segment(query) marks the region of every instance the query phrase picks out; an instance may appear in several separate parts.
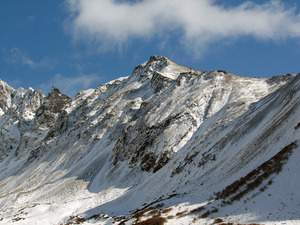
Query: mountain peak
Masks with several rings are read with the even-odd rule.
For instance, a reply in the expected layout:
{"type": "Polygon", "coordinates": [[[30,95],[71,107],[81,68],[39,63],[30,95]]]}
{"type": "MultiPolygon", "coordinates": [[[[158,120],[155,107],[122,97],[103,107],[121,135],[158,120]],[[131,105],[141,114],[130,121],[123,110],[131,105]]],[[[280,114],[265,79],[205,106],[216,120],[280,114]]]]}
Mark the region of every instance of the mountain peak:
{"type": "Polygon", "coordinates": [[[193,71],[196,71],[192,69],[184,66],[179,65],[168,58],[163,56],[150,56],[150,59],[144,63],[136,67],[133,72],[133,75],[137,75],[141,77],[143,77],[152,78],[152,77],[154,73],[158,73],[163,76],[173,80],[177,78],[180,74],[181,73],[185,73],[193,71]]]}
{"type": "Polygon", "coordinates": [[[154,56],[150,56],[149,61],[172,61],[170,59],[164,56],[152,55],[154,56]]]}
{"type": "Polygon", "coordinates": [[[51,92],[49,92],[48,96],[51,97],[49,96],[57,95],[61,95],[62,94],[60,90],[54,86],[52,86],[51,92]]]}
{"type": "Polygon", "coordinates": [[[50,107],[56,114],[66,107],[72,102],[72,99],[66,95],[62,93],[61,93],[59,89],[53,86],[51,92],[48,94],[46,102],[48,102],[48,108],[50,107]]]}

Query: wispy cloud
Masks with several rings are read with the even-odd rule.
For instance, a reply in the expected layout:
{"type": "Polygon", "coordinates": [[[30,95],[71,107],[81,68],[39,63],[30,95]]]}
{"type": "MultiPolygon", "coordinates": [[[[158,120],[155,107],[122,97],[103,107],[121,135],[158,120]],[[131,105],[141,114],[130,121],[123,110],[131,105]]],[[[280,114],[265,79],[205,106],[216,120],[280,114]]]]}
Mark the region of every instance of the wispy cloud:
{"type": "Polygon", "coordinates": [[[147,39],[160,35],[174,31],[182,31],[180,38],[182,44],[193,49],[197,48],[201,50],[206,46],[220,40],[226,40],[237,39],[244,36],[249,36],[259,39],[276,41],[291,38],[300,38],[300,16],[295,9],[287,7],[282,1],[276,0],[271,0],[264,4],[256,4],[250,1],[246,1],[242,4],[236,7],[227,8],[217,3],[222,1],[208,0],[145,0],[134,3],[130,1],[100,0],[66,0],[71,15],[66,25],[66,29],[71,33],[75,40],[87,40],[90,42],[95,43],[102,48],[113,48],[121,46],[134,38],[147,39]]]}
{"type": "Polygon", "coordinates": [[[29,22],[34,22],[35,20],[35,16],[28,16],[27,19],[29,22]]]}
{"type": "Polygon", "coordinates": [[[27,52],[24,51],[16,47],[10,49],[6,49],[2,48],[2,52],[6,53],[5,54],[5,58],[6,62],[11,64],[18,65],[22,65],[27,66],[33,69],[46,68],[53,68],[57,65],[57,61],[54,59],[50,57],[45,57],[39,61],[36,61],[30,58],[27,52]]]}
{"type": "Polygon", "coordinates": [[[43,91],[45,93],[49,93],[47,92],[51,91],[52,86],[54,86],[58,88],[61,92],[71,97],[74,97],[79,91],[88,89],[93,86],[97,86],[100,85],[101,77],[95,74],[83,75],[82,75],[75,77],[67,77],[60,74],[56,74],[51,80],[46,83],[39,86],[39,89],[43,91]]]}

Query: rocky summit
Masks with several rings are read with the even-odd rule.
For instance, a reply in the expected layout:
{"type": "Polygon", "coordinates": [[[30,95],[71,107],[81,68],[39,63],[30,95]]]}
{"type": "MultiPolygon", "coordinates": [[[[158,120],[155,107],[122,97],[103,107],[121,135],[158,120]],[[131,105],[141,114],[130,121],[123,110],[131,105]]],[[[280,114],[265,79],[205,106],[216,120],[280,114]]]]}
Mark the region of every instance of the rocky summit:
{"type": "Polygon", "coordinates": [[[7,224],[169,224],[300,224],[300,190],[300,75],[283,75],[270,78],[250,78],[238,76],[222,70],[207,72],[180,66],[166,57],[152,56],[148,61],[136,67],[131,75],[101,85],[94,90],[81,91],[72,99],[54,87],[47,96],[37,90],[14,89],[0,79],[0,223],[7,224]]]}

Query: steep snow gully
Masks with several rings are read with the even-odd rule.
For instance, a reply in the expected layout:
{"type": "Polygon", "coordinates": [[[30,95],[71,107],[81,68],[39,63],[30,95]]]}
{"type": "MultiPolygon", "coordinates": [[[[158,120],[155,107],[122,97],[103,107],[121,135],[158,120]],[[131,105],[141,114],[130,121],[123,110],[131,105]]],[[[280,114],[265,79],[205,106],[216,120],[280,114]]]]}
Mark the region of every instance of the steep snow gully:
{"type": "Polygon", "coordinates": [[[169,59],[161,56],[152,56],[148,61],[136,67],[131,75],[101,85],[96,89],[79,92],[73,100],[55,88],[46,96],[38,90],[13,89],[0,79],[0,224],[6,224],[238,224],[300,224],[300,146],[300,75],[282,75],[266,79],[240,77],[221,70],[208,72],[200,71],[178,65],[169,59]]]}

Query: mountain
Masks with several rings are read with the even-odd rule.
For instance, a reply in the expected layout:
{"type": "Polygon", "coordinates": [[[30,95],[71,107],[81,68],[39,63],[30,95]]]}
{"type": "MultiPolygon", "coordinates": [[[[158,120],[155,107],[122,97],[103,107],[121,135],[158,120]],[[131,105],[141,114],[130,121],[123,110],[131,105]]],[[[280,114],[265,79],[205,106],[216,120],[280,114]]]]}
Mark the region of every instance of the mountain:
{"type": "Polygon", "coordinates": [[[249,223],[274,224],[300,224],[300,174],[299,166],[300,154],[300,75],[285,75],[268,78],[249,78],[237,76],[221,70],[208,72],[196,70],[179,65],[164,56],[152,56],[148,61],[136,67],[131,75],[101,85],[96,89],[79,92],[73,100],[55,88],[46,96],[38,90],[13,89],[0,79],[0,221],[5,224],[243,224],[249,223]]]}

